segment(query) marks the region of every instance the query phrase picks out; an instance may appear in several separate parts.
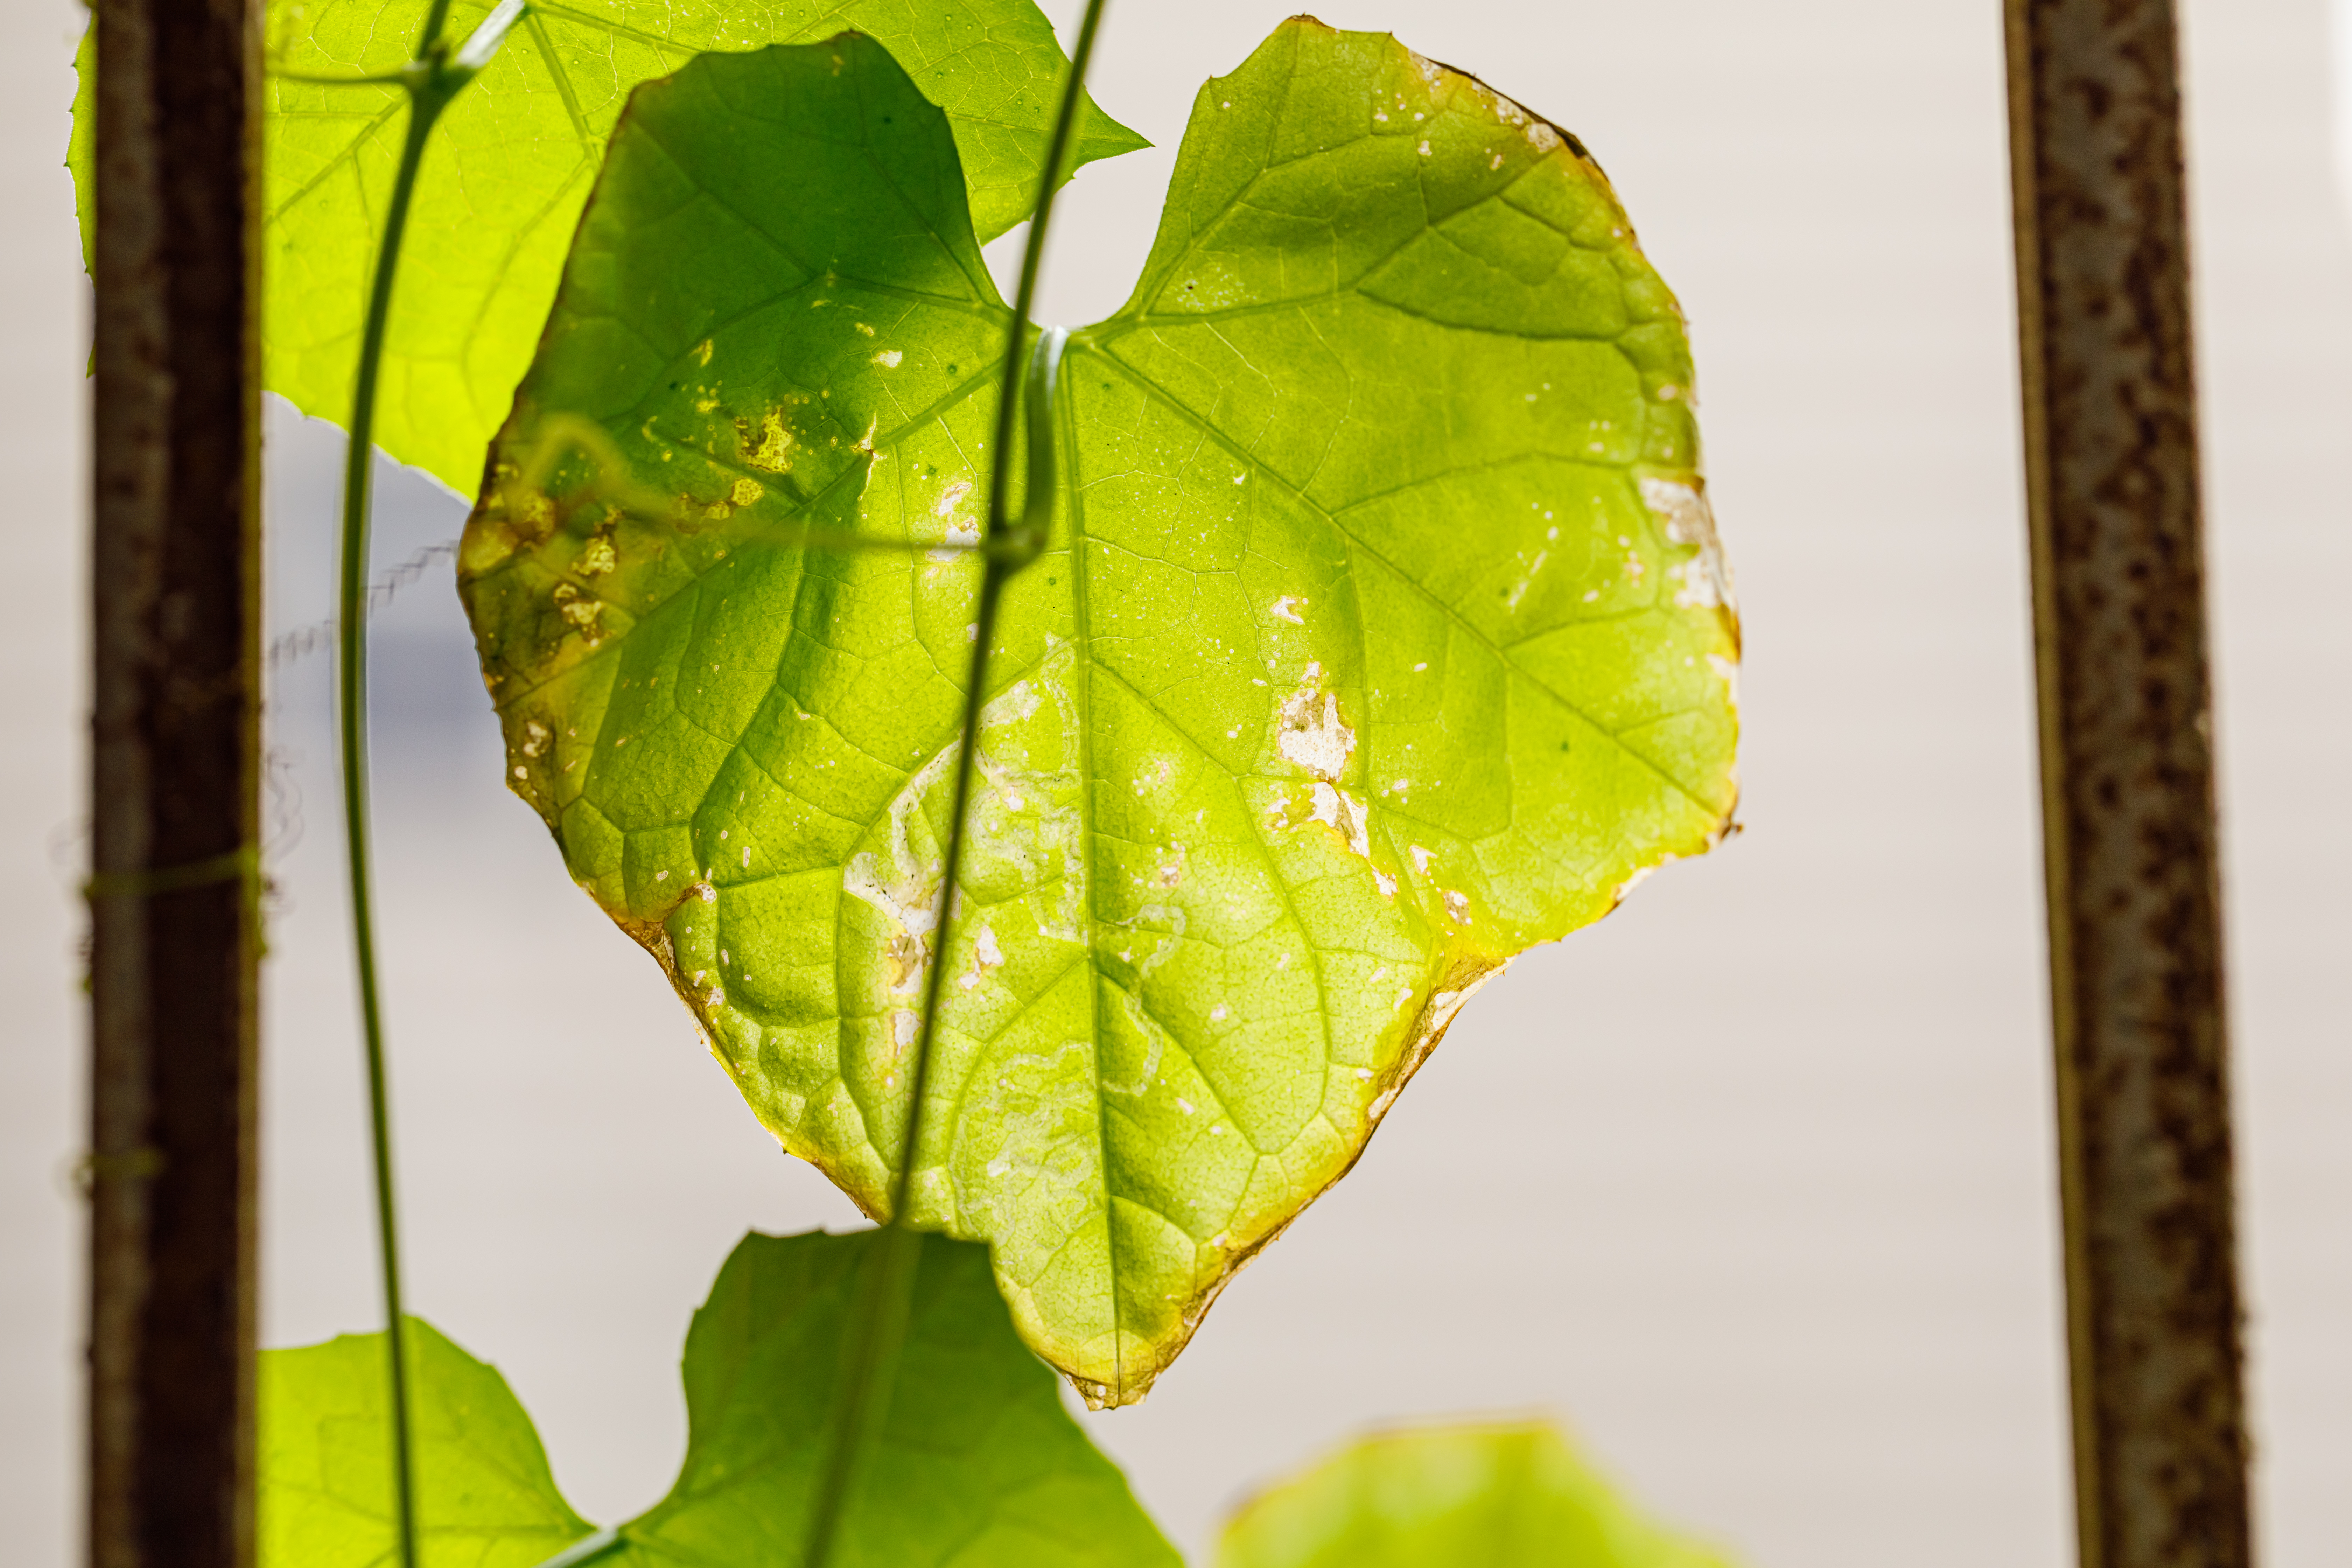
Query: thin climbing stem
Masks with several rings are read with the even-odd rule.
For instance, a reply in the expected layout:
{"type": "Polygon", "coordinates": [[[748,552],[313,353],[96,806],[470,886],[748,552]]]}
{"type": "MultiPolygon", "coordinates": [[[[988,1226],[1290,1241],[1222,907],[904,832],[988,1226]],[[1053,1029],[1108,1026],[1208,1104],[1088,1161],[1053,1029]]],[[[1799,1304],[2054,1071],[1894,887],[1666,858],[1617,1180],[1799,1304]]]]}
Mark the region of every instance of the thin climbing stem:
{"type": "MultiPolygon", "coordinates": [[[[1089,0],[1072,56],[1045,161],[1037,206],[1026,240],[1000,387],[987,513],[987,549],[971,635],[973,645],[942,875],[942,891],[934,960],[928,975],[911,1083],[906,1145],[893,1178],[889,1211],[891,1224],[903,1224],[916,1160],[955,910],[954,892],[967,834],[967,817],[995,621],[1004,584],[1043,550],[1043,521],[1050,518],[1052,466],[1034,463],[1024,518],[1017,525],[1008,514],[1013,442],[1022,410],[1024,374],[1034,394],[1049,398],[1059,342],[1058,334],[1040,341],[1038,355],[1023,354],[1055,196],[1068,158],[1087,68],[1105,0],[1089,0]],[[1042,479],[1049,493],[1038,494],[1042,479]]],[[[1040,416],[1030,421],[1033,455],[1041,440],[1050,440],[1050,420],[1040,416]]]]}
{"type": "Polygon", "coordinates": [[[350,905],[368,1089],[379,1260],[386,1318],[397,1563],[404,1568],[416,1568],[416,1517],[403,1287],[392,1152],[384,1040],[374,931],[368,751],[366,607],[373,419],[383,348],[405,229],[426,144],[438,116],[487,60],[522,11],[517,0],[498,7],[454,59],[440,37],[449,0],[436,0],[420,37],[415,62],[398,78],[409,94],[409,113],[364,319],[341,495],[338,597],[339,731],[350,905]]]}
{"type": "Polygon", "coordinates": [[[367,566],[373,420],[382,352],[400,247],[431,120],[423,98],[412,89],[410,116],[365,321],[343,486],[338,609],[340,743],[351,915],[368,1085],[380,1269],[387,1324],[395,1526],[400,1564],[411,1568],[417,1563],[402,1279],[373,907],[366,700],[365,582],[367,566]]]}
{"type": "Polygon", "coordinates": [[[911,1226],[910,1184],[918,1159],[944,980],[954,933],[956,892],[966,841],[979,731],[983,714],[995,624],[1005,584],[1041,553],[1055,489],[1050,405],[1062,334],[1047,333],[1029,355],[1030,317],[1057,189],[1068,168],[1086,76],[1106,0],[1088,0],[1065,79],[1024,251],[1008,335],[995,427],[982,572],[971,626],[972,647],[941,870],[939,914],[909,1084],[906,1135],[890,1184],[884,1236],[862,1281],[844,1371],[840,1426],[814,1500],[803,1568],[829,1568],[856,1473],[888,1410],[922,1254],[922,1237],[911,1226]],[[1009,516],[1012,459],[1027,377],[1031,470],[1021,520],[1009,516]]]}
{"type": "Polygon", "coordinates": [[[414,51],[415,59],[421,62],[429,61],[446,24],[450,0],[434,0],[420,31],[417,46],[414,51]]]}

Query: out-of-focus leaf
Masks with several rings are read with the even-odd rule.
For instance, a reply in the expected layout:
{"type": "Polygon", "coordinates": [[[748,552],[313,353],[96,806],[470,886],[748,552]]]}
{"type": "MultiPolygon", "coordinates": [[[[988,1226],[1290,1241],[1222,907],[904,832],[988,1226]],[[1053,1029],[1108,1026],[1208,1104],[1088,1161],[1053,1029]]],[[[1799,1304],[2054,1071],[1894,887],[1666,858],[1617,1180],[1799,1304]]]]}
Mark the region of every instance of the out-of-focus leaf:
{"type": "Polygon", "coordinates": [[[1727,1559],[1649,1521],[1581,1460],[1549,1424],[1528,1423],[1404,1431],[1367,1437],[1254,1499],[1227,1524],[1217,1558],[1218,1568],[1724,1568],[1727,1559]]]}
{"type": "MultiPolygon", "coordinates": [[[[856,1472],[833,1560],[835,1568],[1181,1568],[1178,1556],[1136,1502],[1124,1479],[1062,1408],[1053,1374],[1021,1346],[992,1281],[984,1248],[936,1237],[919,1237],[913,1304],[883,1429],[856,1472]]],[[[845,1338],[860,1303],[860,1274],[892,1238],[875,1230],[851,1235],[747,1236],[726,1263],[688,1333],[682,1366],[689,1419],[688,1452],[672,1492],[593,1558],[606,1568],[793,1568],[803,1561],[812,1502],[834,1443],[845,1338]]],[[[371,1568],[394,1562],[383,1338],[369,1334],[262,1356],[260,1568],[371,1568]]],[[[557,1493],[535,1431],[501,1377],[412,1319],[422,1568],[530,1568],[593,1532],[557,1493]]]]}
{"type": "Polygon", "coordinates": [[[955,943],[937,953],[942,843],[963,706],[979,521],[1007,313],[980,261],[945,120],[871,41],[702,58],[639,93],[621,125],[461,553],[460,577],[509,745],[509,780],[558,835],[572,876],[661,961],[762,1122],[876,1213],[908,1140],[910,1054],[929,963],[950,975],[911,1184],[912,1223],[986,1242],[1024,1338],[1102,1404],[1140,1398],[1235,1270],[1346,1169],[1471,992],[1516,953],[1601,917],[1650,868],[1713,846],[1734,808],[1736,618],[1699,473],[1685,327],[1598,166],[1549,121],[1383,37],[1296,20],[1200,96],[1156,246],[1129,307],[1070,339],[1055,408],[1065,482],[1047,552],[1012,582],[998,628],[955,943]],[[804,548],[812,529],[877,548],[804,548]]]}
{"type": "MultiPolygon", "coordinates": [[[[263,1352],[258,1373],[258,1561],[261,1568],[371,1568],[396,1563],[385,1343],[380,1333],[341,1337],[320,1345],[263,1352]]],[[[412,1415],[422,1568],[530,1568],[593,1529],[563,1502],[531,1422],[495,1368],[477,1361],[420,1320],[406,1324],[413,1383],[412,1415]]]]}
{"type": "MultiPolygon", "coordinates": [[[[385,451],[470,496],[481,477],[482,454],[530,361],[608,136],[631,89],[699,53],[821,39],[853,26],[881,39],[947,114],[981,235],[990,238],[1024,219],[1033,205],[1064,54],[1033,0],[533,0],[529,16],[439,121],[416,188],[383,364],[375,440],[385,451]]],[[[266,95],[264,384],[315,416],[349,419],[362,315],[404,124],[404,91],[394,85],[334,85],[276,76],[266,95]]],[[[407,61],[431,0],[271,0],[267,32],[272,69],[311,74],[381,75],[407,61]]],[[[1146,145],[1087,101],[1072,167],[1146,145]]],[[[490,10],[495,0],[455,0],[446,36],[462,40],[490,10]]],[[[79,120],[72,155],[88,243],[89,150],[79,120]]],[[[92,48],[86,39],[79,63],[87,90],[92,48]]]]}

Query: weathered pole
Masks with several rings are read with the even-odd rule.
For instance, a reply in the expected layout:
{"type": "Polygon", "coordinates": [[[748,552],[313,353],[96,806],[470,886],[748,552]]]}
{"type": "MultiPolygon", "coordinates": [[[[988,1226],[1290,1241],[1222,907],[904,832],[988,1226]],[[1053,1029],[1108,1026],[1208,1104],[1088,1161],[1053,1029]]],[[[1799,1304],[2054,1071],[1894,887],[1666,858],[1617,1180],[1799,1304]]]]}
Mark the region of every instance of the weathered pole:
{"type": "Polygon", "coordinates": [[[257,923],[255,907],[258,696],[257,0],[97,0],[94,278],[91,1098],[88,1550],[92,1568],[243,1568],[252,1561],[257,923]]]}
{"type": "Polygon", "coordinates": [[[2082,1568],[2247,1568],[2252,1562],[2210,705],[2200,468],[2176,19],[2171,0],[2005,0],[2048,911],[2079,1548],[2082,1568]]]}

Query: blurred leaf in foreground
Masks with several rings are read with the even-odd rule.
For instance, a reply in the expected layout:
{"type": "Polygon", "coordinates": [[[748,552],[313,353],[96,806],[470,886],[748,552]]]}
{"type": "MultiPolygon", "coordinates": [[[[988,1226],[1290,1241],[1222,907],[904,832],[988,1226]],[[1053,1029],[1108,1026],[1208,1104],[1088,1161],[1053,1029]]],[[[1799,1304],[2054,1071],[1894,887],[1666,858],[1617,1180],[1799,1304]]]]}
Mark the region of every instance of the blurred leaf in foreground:
{"type": "Polygon", "coordinates": [[[1055,398],[1063,484],[1045,554],[1010,582],[997,625],[953,942],[939,952],[943,847],[971,665],[982,506],[990,453],[1008,314],[980,258],[948,121],[871,40],[703,58],[638,91],[622,122],[461,552],[459,577],[509,745],[508,779],[557,835],[572,877],[661,963],[757,1116],[877,1216],[912,1144],[908,1223],[987,1243],[1023,1337],[1101,1405],[1140,1399],[1235,1272],[1349,1165],[1472,992],[1517,953],[1601,917],[1650,869],[1717,843],[1735,805],[1737,620],[1700,475],[1685,327],[1602,174],[1571,137],[1473,79],[1375,36],[1295,19],[1198,99],[1144,279],[1118,316],[1070,336],[1055,398]],[[948,965],[927,1105],[911,1107],[912,1051],[931,964],[948,965]]]}
{"type": "MultiPolygon", "coordinates": [[[[886,1425],[856,1477],[834,1563],[845,1568],[1179,1568],[1179,1558],[1135,1501],[1124,1479],[1063,1409],[1053,1374],[1019,1343],[980,1247],[919,1236],[915,1298],[886,1425]]],[[[845,1336],[860,1304],[859,1281],[888,1236],[871,1231],[845,1236],[746,1237],[725,1265],[689,1331],[682,1365],[689,1418],[688,1455],[668,1498],[629,1524],[593,1561],[601,1565],[791,1568],[801,1561],[812,1500],[831,1451],[845,1336]]],[[[394,1554],[383,1336],[367,1334],[263,1355],[260,1466],[261,1568],[372,1568],[394,1554]]],[[[413,1319],[423,1568],[530,1568],[593,1532],[556,1492],[536,1431],[499,1373],[413,1319]]]]}
{"type": "Polygon", "coordinates": [[[1583,1463],[1549,1423],[1527,1423],[1402,1431],[1369,1436],[1255,1498],[1227,1524],[1217,1560],[1218,1568],[1727,1568],[1727,1558],[1651,1522],[1583,1463]]]}
{"type": "MultiPolygon", "coordinates": [[[[541,331],[579,215],[630,89],[700,53],[821,39],[853,26],[881,39],[948,118],[981,236],[993,238],[1031,210],[1065,58],[1045,16],[1030,0],[533,0],[528,16],[438,124],[417,185],[383,367],[376,444],[469,497],[480,479],[483,448],[504,416],[541,331]]],[[[405,122],[405,90],[393,84],[337,85],[276,74],[266,91],[264,384],[314,416],[348,421],[365,300],[405,122]]],[[[353,76],[393,72],[407,61],[431,0],[271,0],[266,33],[272,72],[353,76]]],[[[1074,166],[1147,145],[1087,100],[1074,166]]],[[[88,93],[94,49],[87,37],[77,63],[84,80],[70,153],[89,240],[88,93]]],[[[444,36],[463,39],[495,0],[454,0],[444,36]]]]}

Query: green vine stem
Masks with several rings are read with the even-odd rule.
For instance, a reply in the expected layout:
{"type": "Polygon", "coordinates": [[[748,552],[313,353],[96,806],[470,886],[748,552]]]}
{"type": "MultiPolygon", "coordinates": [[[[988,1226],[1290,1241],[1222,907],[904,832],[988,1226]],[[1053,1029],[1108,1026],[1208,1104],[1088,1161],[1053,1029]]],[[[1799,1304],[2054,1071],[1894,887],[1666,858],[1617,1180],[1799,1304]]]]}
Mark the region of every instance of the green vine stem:
{"type": "Polygon", "coordinates": [[[1058,481],[1052,426],[1053,390],[1065,334],[1055,330],[1040,335],[1033,353],[1024,356],[1055,197],[1066,170],[1105,0],[1089,0],[1073,47],[1041,175],[1036,208],[1027,236],[1003,363],[981,576],[972,621],[972,650],[941,873],[940,905],[912,1071],[905,1141],[889,1191],[885,1237],[863,1281],[842,1384],[840,1426],[814,1502],[803,1568],[828,1568],[857,1471],[887,1412],[921,1258],[922,1237],[909,1224],[909,1186],[919,1147],[935,1035],[954,925],[956,899],[995,620],[1005,584],[1042,553],[1058,481]],[[1009,513],[1013,442],[1023,406],[1025,378],[1029,461],[1023,514],[1017,524],[1009,513]]]}
{"type": "Polygon", "coordinates": [[[429,134],[443,110],[484,67],[524,11],[523,0],[505,0],[455,52],[441,37],[449,0],[434,0],[412,62],[394,77],[409,96],[409,116],[375,266],[362,334],[342,486],[338,595],[339,731],[350,901],[368,1087],[379,1258],[386,1316],[397,1560],[403,1568],[417,1564],[415,1492],[402,1284],[390,1132],[384,1042],[373,926],[367,730],[366,601],[373,417],[382,356],[407,218],[429,134]]]}

